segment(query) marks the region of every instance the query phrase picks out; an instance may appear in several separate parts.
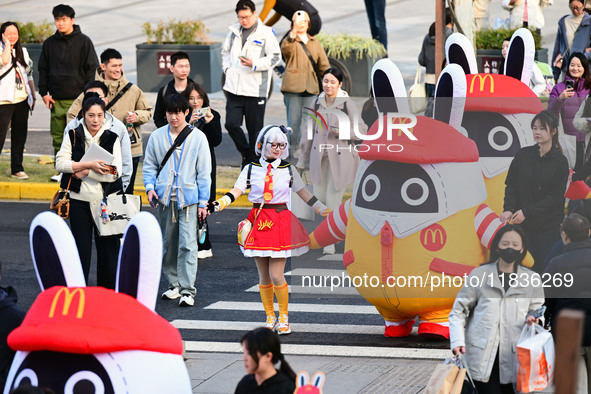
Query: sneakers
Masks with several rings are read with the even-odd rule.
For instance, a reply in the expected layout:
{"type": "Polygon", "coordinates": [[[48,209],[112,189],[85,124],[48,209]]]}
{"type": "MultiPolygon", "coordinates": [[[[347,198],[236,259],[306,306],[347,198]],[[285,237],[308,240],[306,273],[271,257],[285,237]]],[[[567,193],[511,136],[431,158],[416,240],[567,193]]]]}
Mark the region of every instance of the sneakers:
{"type": "Polygon", "coordinates": [[[25,180],[29,179],[29,177],[24,171],[20,171],[16,173],[11,175],[12,178],[15,178],[21,180],[25,180]]]}
{"type": "Polygon", "coordinates": [[[198,259],[212,258],[212,250],[210,249],[206,250],[202,250],[198,251],[198,259]]]}
{"type": "Polygon", "coordinates": [[[61,181],[61,174],[56,174],[58,175],[55,175],[50,178],[52,181],[59,182],[61,181]]]}
{"type": "Polygon", "coordinates": [[[174,287],[176,288],[170,288],[162,294],[162,298],[164,299],[173,300],[177,299],[181,297],[181,295],[178,288],[174,287]]]}
{"type": "Polygon", "coordinates": [[[323,254],[326,255],[334,255],[336,250],[334,245],[329,245],[323,248],[323,254]]]}
{"type": "Polygon", "coordinates": [[[267,328],[271,330],[275,330],[277,323],[277,319],[275,315],[274,314],[272,315],[268,315],[267,318],[265,326],[265,328],[267,328]]]}
{"type": "Polygon", "coordinates": [[[280,315],[278,324],[277,325],[277,331],[278,335],[286,335],[291,333],[291,331],[288,320],[288,315],[284,314],[280,315]]]}
{"type": "Polygon", "coordinates": [[[179,306],[183,307],[194,306],[194,300],[193,296],[187,294],[183,294],[180,299],[179,302],[179,306]]]}

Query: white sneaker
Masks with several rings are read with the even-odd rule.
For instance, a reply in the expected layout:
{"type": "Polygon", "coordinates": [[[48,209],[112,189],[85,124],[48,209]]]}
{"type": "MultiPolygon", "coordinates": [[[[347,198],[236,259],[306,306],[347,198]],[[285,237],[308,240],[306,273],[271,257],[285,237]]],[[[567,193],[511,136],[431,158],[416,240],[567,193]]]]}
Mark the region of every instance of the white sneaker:
{"type": "Polygon", "coordinates": [[[212,258],[212,250],[210,249],[206,250],[202,250],[198,251],[198,259],[212,258]]]}
{"type": "Polygon", "coordinates": [[[275,315],[274,314],[272,315],[268,315],[266,321],[265,327],[271,330],[275,330],[277,322],[277,319],[275,315]]]}
{"type": "Polygon", "coordinates": [[[194,300],[193,296],[185,294],[183,294],[180,299],[179,302],[179,306],[184,307],[190,306],[194,306],[194,300]]]}
{"type": "Polygon", "coordinates": [[[61,181],[61,174],[56,174],[58,175],[55,175],[50,178],[52,181],[59,182],[61,181]]]}
{"type": "Polygon", "coordinates": [[[172,300],[177,299],[181,297],[181,295],[178,288],[174,287],[176,288],[171,288],[166,291],[162,294],[162,298],[165,299],[172,300]]]}
{"type": "Polygon", "coordinates": [[[279,320],[277,326],[277,334],[280,335],[284,335],[289,334],[292,332],[291,331],[288,319],[288,315],[284,314],[279,317],[279,320]]]}
{"type": "Polygon", "coordinates": [[[330,245],[323,248],[323,254],[326,255],[331,255],[335,254],[335,247],[334,245],[330,245]]]}

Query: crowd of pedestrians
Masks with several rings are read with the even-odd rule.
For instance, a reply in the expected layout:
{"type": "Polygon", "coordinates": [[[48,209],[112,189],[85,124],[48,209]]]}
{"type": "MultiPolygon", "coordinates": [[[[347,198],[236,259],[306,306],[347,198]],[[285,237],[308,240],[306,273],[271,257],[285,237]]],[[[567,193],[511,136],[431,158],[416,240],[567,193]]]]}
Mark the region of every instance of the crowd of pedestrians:
{"type": "MultiPolygon", "coordinates": [[[[71,191],[70,225],[77,245],[85,278],[88,282],[93,235],[96,247],[98,285],[114,289],[121,235],[102,236],[97,229],[91,203],[114,193],[133,194],[137,171],[143,156],[143,182],[150,204],[156,209],[163,236],[163,270],[169,287],[161,296],[185,306],[195,305],[198,260],[213,256],[209,230],[200,241],[199,228],[206,227],[209,213],[222,211],[245,192],[253,206],[242,226],[247,226],[239,245],[244,256],[254,258],[259,277],[259,290],[266,317],[264,328],[247,333],[242,340],[246,375],[235,392],[250,392],[254,388],[266,387],[269,392],[293,392],[295,375],[282,356],[277,336],[291,333],[288,314],[289,292],[284,272],[287,258],[307,253],[310,240],[302,224],[288,208],[292,191],[322,217],[341,206],[346,187],[352,185],[360,159],[353,146],[359,141],[340,138],[338,118],[327,113],[334,109],[345,113],[351,121],[350,127],[364,135],[378,115],[371,97],[361,111],[343,88],[343,73],[331,66],[322,45],[309,33],[310,17],[303,9],[294,13],[289,33],[281,40],[259,18],[255,4],[250,0],[239,0],[235,9],[237,22],[231,26],[221,49],[226,100],[225,119],[213,108],[204,87],[192,80],[189,55],[180,51],[171,56],[172,79],[159,89],[154,109],[140,88],[125,78],[121,53],[110,47],[97,56],[92,42],[75,23],[75,10],[63,3],[52,9],[57,32],[44,42],[39,64],[39,93],[51,113],[50,126],[60,187],[71,191]],[[232,189],[216,200],[216,148],[222,142],[222,123],[241,157],[242,170],[232,189]],[[265,125],[264,117],[273,69],[283,59],[287,63],[281,87],[287,112],[286,126],[265,125]],[[325,123],[303,128],[303,108],[326,112],[325,123]],[[112,162],[84,157],[94,143],[113,156],[112,162]],[[152,120],[158,128],[150,136],[144,153],[141,126],[152,120]],[[307,167],[315,190],[311,194],[301,177],[307,167]],[[274,298],[279,306],[279,316],[274,313],[274,298]]],[[[540,322],[530,313],[545,304],[543,289],[533,286],[510,286],[509,274],[533,276],[565,270],[581,270],[589,250],[589,219],[572,213],[564,219],[564,194],[569,177],[569,167],[575,171],[572,180],[584,180],[591,172],[589,141],[591,126],[590,21],[580,0],[569,0],[570,14],[560,20],[551,64],[556,84],[549,93],[536,72],[530,86],[537,95],[549,94],[548,109],[535,116],[530,125],[536,143],[517,152],[507,174],[502,221],[508,223],[493,237],[489,262],[473,270],[470,276],[492,275],[500,280],[479,288],[463,287],[449,316],[451,351],[465,353],[479,392],[512,392],[515,366],[512,348],[524,324],[540,322]],[[532,271],[521,264],[529,252],[536,261],[532,271]]],[[[0,26],[0,148],[11,127],[11,175],[23,181],[28,178],[22,163],[29,111],[34,110],[35,94],[30,57],[19,41],[18,24],[8,21],[0,26]]],[[[511,25],[539,30],[544,24],[542,8],[553,2],[513,0],[503,2],[511,12],[511,25]]],[[[427,69],[426,84],[428,98],[435,92],[435,24],[431,25],[420,50],[419,63],[427,69]]],[[[365,1],[374,36],[386,47],[384,1],[365,1]]],[[[576,301],[580,294],[548,301],[550,321],[564,307],[575,307],[591,314],[589,303],[576,301]]],[[[475,27],[485,28],[487,1],[474,1],[480,12],[474,19],[475,27]]],[[[13,290],[0,288],[0,303],[12,304],[13,290]]],[[[455,27],[451,13],[445,19],[447,38],[455,27]]],[[[322,252],[333,255],[335,246],[327,246],[322,252]]]]}

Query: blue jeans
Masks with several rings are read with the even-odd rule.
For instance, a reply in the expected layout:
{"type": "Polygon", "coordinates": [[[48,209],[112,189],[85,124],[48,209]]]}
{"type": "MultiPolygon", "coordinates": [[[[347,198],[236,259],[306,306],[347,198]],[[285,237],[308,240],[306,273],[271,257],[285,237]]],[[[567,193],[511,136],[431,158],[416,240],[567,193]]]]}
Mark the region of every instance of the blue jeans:
{"type": "Polygon", "coordinates": [[[303,107],[311,107],[315,96],[304,93],[296,93],[284,92],[284,102],[286,107],[287,117],[287,126],[292,128],[292,133],[289,137],[290,151],[290,156],[294,158],[293,153],[298,149],[302,133],[302,129],[303,107]]]}
{"type": "Polygon", "coordinates": [[[194,286],[198,267],[197,254],[197,241],[198,205],[190,205],[178,211],[176,201],[171,201],[168,207],[160,204],[158,208],[159,220],[163,237],[163,260],[162,269],[168,280],[170,288],[177,287],[181,294],[195,296],[197,291],[194,286]]]}
{"type": "Polygon", "coordinates": [[[378,41],[383,44],[384,47],[387,51],[387,31],[385,17],[385,12],[386,0],[365,0],[365,4],[371,31],[372,37],[378,41]]]}

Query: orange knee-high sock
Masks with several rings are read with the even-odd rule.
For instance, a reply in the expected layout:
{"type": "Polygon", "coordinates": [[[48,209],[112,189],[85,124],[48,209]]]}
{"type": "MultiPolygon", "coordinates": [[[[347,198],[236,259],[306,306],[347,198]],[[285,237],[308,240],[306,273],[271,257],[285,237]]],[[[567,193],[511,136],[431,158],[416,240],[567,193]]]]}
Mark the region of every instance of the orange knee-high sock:
{"type": "Polygon", "coordinates": [[[288,305],[289,293],[287,281],[283,284],[278,286],[274,286],[276,296],[279,307],[279,315],[288,315],[288,305]]]}
{"type": "Polygon", "coordinates": [[[274,306],[273,297],[274,291],[272,283],[267,285],[263,285],[259,284],[259,289],[261,298],[264,308],[265,312],[267,316],[274,315],[274,306]]]}

